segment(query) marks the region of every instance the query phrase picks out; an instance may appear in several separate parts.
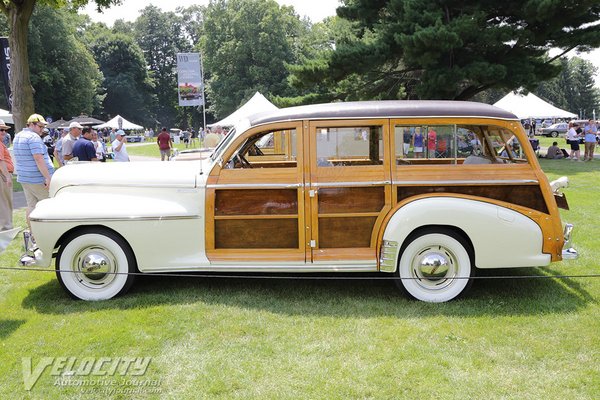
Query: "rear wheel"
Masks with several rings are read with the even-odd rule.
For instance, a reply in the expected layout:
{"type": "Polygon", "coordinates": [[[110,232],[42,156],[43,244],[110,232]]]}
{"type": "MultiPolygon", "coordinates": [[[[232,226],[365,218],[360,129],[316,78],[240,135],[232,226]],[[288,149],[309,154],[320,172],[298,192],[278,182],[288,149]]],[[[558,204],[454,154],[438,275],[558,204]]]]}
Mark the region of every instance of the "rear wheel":
{"type": "Polygon", "coordinates": [[[134,255],[127,242],[113,232],[106,230],[87,230],[78,232],[70,236],[65,240],[57,257],[56,264],[56,275],[61,285],[72,297],[84,300],[105,300],[126,292],[133,283],[135,275],[128,275],[132,272],[136,272],[136,264],[134,255]]]}
{"type": "Polygon", "coordinates": [[[439,229],[430,231],[424,231],[411,238],[401,252],[397,273],[396,285],[415,299],[428,302],[445,302],[456,298],[465,293],[472,284],[472,278],[474,270],[471,257],[469,253],[470,247],[462,237],[450,230],[439,229]]]}
{"type": "Polygon", "coordinates": [[[556,131],[554,131],[550,133],[551,137],[555,138],[558,137],[559,133],[556,131]]]}

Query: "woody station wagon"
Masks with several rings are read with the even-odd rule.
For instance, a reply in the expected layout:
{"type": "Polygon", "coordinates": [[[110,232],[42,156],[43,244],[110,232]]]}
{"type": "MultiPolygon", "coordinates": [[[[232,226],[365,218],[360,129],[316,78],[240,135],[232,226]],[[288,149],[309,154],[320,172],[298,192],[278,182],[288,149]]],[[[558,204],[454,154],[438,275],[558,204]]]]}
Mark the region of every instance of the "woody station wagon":
{"type": "Polygon", "coordinates": [[[516,115],[482,103],[442,101],[381,101],[325,104],[288,108],[257,115],[239,123],[205,161],[87,164],[67,166],[58,170],[52,180],[49,199],[40,202],[30,216],[37,247],[34,257],[25,257],[22,261],[48,267],[54,257],[59,282],[73,297],[89,300],[109,299],[129,289],[135,277],[127,272],[143,273],[204,271],[301,273],[316,272],[379,272],[393,275],[398,286],[412,297],[429,302],[446,302],[466,292],[477,269],[542,266],[576,255],[570,244],[572,225],[561,223],[558,206],[566,207],[566,199],[559,190],[569,182],[564,178],[548,183],[516,115]]]}

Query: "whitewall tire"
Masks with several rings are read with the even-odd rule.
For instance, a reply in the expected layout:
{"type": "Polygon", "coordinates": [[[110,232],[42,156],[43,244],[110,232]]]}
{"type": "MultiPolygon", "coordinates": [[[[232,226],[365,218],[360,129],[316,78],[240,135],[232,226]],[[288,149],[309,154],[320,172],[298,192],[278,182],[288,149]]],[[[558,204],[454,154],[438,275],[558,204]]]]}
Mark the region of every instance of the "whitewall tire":
{"type": "Polygon", "coordinates": [[[105,300],[126,292],[132,285],[135,275],[127,275],[131,272],[136,272],[136,265],[135,258],[128,244],[119,236],[109,230],[84,230],[70,236],[64,241],[56,260],[56,275],[61,285],[72,297],[84,300],[105,300]]]}
{"type": "Polygon", "coordinates": [[[456,298],[465,292],[471,285],[474,268],[469,252],[470,247],[464,239],[450,230],[439,229],[435,231],[426,231],[409,239],[410,241],[401,251],[397,272],[396,284],[408,294],[416,299],[427,302],[445,302],[456,298]]]}

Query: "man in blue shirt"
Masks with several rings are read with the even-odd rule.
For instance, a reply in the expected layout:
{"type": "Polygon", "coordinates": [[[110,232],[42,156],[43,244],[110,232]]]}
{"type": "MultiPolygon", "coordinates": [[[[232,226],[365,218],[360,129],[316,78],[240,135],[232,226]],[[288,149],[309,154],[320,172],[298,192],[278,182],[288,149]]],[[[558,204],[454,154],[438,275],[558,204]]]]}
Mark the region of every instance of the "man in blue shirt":
{"type": "Polygon", "coordinates": [[[32,114],[27,121],[27,127],[20,132],[16,134],[13,144],[13,151],[16,167],[16,171],[18,175],[17,180],[22,185],[28,207],[26,212],[27,222],[31,231],[29,215],[39,201],[49,197],[49,190],[50,182],[54,169],[49,157],[47,148],[41,138],[44,128],[47,124],[46,120],[39,114],[32,114]]]}
{"type": "Polygon", "coordinates": [[[98,161],[96,154],[95,147],[91,140],[92,138],[92,131],[90,127],[85,127],[82,131],[82,137],[75,142],[73,149],[73,157],[77,157],[79,161],[98,161]]]}
{"type": "Polygon", "coordinates": [[[585,144],[584,161],[593,161],[594,155],[594,151],[596,143],[597,126],[595,122],[591,118],[584,128],[584,140],[585,144]]]}

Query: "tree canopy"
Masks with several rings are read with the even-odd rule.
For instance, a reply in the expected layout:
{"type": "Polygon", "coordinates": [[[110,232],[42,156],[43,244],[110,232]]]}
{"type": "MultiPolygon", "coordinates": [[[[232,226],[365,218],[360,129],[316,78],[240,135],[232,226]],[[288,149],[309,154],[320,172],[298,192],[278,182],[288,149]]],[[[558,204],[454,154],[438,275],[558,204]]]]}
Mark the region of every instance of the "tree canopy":
{"type": "Polygon", "coordinates": [[[595,24],[600,17],[600,3],[596,0],[576,0],[569,2],[538,0],[521,1],[461,0],[345,0],[337,14],[352,23],[353,35],[343,38],[322,59],[308,61],[295,69],[295,81],[307,88],[328,82],[330,98],[352,98],[358,95],[365,98],[417,98],[468,99],[480,92],[490,88],[534,88],[539,82],[556,76],[560,71],[560,66],[552,63],[546,55],[550,48],[587,50],[600,44],[600,32],[595,24]]]}

